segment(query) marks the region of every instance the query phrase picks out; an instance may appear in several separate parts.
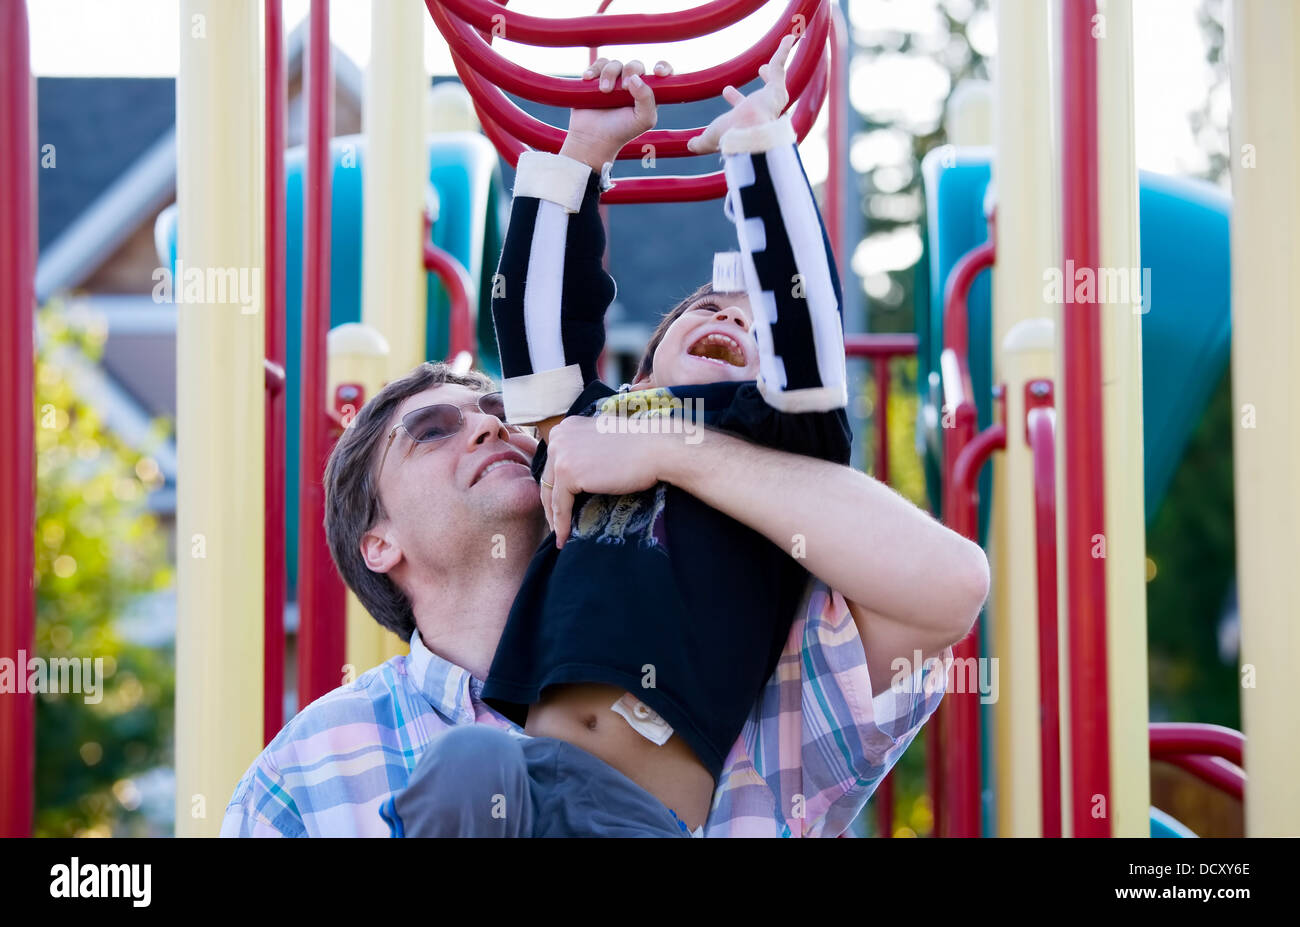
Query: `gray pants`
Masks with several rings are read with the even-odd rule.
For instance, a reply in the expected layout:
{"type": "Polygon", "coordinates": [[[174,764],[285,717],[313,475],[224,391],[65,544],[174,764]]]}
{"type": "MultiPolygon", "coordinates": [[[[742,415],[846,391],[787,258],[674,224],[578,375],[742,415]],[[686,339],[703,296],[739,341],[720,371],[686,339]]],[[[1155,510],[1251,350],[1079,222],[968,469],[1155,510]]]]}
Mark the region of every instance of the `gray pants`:
{"type": "Polygon", "coordinates": [[[426,749],[405,789],[396,793],[382,812],[396,835],[423,837],[544,837],[596,836],[615,837],[686,837],[690,835],[661,801],[597,757],[564,741],[546,737],[519,739],[488,725],[466,725],[439,734],[426,749]]]}

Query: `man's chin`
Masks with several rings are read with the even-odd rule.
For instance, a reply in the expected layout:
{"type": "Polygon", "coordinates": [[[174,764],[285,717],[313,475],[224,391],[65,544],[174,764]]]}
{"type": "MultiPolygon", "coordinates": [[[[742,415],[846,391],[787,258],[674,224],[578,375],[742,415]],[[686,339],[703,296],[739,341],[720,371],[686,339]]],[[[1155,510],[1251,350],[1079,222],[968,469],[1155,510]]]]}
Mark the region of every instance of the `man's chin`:
{"type": "Polygon", "coordinates": [[[507,511],[524,515],[535,512],[541,518],[542,511],[539,487],[529,472],[523,471],[516,475],[513,467],[491,474],[471,487],[471,492],[478,495],[485,504],[498,511],[507,511]]]}

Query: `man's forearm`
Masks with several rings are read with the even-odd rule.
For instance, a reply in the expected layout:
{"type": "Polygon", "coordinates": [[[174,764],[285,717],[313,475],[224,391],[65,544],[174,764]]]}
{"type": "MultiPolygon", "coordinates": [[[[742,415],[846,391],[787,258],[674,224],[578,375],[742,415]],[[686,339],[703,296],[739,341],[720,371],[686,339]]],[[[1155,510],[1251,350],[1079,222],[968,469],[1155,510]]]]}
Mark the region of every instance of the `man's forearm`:
{"type": "Polygon", "coordinates": [[[940,633],[969,628],[987,587],[987,561],[979,547],[955,533],[880,482],[856,470],[825,461],[766,448],[725,433],[709,430],[701,443],[665,442],[661,477],[758,532],[793,555],[802,553],[808,570],[846,598],[899,623],[940,633]]]}

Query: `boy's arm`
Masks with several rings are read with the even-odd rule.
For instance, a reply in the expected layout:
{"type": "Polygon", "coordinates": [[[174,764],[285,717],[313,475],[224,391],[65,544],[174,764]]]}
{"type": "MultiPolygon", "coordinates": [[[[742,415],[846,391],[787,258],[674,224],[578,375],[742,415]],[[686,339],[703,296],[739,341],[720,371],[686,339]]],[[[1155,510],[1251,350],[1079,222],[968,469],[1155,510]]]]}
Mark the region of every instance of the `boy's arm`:
{"type": "Polygon", "coordinates": [[[615,281],[604,271],[605,231],[597,208],[602,185],[600,170],[562,150],[561,154],[527,150],[519,157],[510,216],[497,274],[493,280],[492,311],[503,371],[503,390],[508,421],[515,424],[535,424],[564,414],[588,382],[598,379],[596,365],[604,345],[604,315],[616,292],[615,281]]]}
{"type": "Polygon", "coordinates": [[[746,291],[755,315],[755,331],[760,353],[759,389],[768,404],[781,412],[823,412],[847,406],[841,291],[836,265],[818,208],[800,160],[790,115],[766,122],[730,128],[719,139],[728,187],[726,208],[736,226],[746,291]]]}

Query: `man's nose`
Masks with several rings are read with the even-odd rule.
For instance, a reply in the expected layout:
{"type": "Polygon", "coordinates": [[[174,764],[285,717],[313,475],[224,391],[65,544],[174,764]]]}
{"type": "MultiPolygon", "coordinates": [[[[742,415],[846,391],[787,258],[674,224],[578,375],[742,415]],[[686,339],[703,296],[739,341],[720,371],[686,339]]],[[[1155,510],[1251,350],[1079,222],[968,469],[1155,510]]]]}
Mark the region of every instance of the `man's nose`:
{"type": "Polygon", "coordinates": [[[741,310],[737,307],[730,307],[719,310],[715,316],[715,320],[722,322],[733,322],[739,326],[745,331],[749,332],[749,320],[741,310]]]}
{"type": "Polygon", "coordinates": [[[507,426],[497,416],[479,411],[472,412],[466,409],[466,431],[468,435],[468,443],[470,447],[476,446],[495,436],[504,441],[508,439],[510,432],[507,426]]]}

